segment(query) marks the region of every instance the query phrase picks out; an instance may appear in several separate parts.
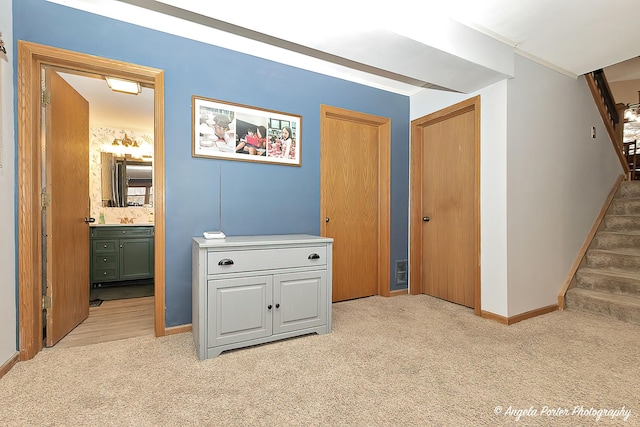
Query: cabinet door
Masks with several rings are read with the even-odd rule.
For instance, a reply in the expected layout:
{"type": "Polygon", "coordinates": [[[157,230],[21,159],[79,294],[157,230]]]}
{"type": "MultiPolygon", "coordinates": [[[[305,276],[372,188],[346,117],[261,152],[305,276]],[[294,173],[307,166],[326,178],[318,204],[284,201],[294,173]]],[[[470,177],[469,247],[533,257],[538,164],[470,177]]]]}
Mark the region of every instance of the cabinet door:
{"type": "Polygon", "coordinates": [[[120,280],[129,280],[149,278],[153,277],[154,268],[153,240],[152,238],[128,238],[119,240],[120,249],[119,270],[120,280]]]}
{"type": "Polygon", "coordinates": [[[326,271],[313,271],[276,275],[274,279],[274,334],[288,332],[325,325],[327,321],[327,294],[326,271]]]}
{"type": "Polygon", "coordinates": [[[273,276],[256,276],[243,278],[208,280],[207,285],[207,337],[208,347],[223,345],[265,337],[272,335],[272,289],[273,276]]]}

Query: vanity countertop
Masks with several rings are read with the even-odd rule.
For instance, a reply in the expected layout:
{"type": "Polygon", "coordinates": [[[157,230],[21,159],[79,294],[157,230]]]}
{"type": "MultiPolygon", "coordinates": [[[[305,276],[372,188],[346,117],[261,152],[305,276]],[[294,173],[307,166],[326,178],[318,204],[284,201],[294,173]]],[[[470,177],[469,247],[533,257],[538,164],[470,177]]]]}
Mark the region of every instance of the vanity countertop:
{"type": "Polygon", "coordinates": [[[137,226],[141,226],[139,227],[146,226],[154,226],[154,223],[131,223],[121,224],[117,223],[113,224],[98,224],[94,223],[90,225],[92,226],[90,227],[118,227],[137,226]]]}

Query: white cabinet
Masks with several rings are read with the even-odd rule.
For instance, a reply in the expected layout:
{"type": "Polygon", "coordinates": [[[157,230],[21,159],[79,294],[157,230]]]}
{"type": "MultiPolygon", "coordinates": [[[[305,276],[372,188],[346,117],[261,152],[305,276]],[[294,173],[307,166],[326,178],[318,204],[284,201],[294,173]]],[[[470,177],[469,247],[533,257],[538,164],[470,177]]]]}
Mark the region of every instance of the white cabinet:
{"type": "Polygon", "coordinates": [[[331,279],[332,239],[306,235],[280,235],[276,236],[240,236],[217,240],[193,239],[192,254],[192,326],[198,357],[202,359],[215,357],[223,351],[311,333],[323,334],[331,332],[331,279]]]}

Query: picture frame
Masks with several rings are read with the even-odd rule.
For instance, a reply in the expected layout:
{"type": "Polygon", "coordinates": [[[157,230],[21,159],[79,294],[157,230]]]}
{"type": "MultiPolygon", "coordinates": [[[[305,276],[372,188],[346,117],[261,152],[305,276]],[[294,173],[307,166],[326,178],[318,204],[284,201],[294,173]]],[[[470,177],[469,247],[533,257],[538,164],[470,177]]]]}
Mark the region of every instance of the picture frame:
{"type": "Polygon", "coordinates": [[[192,156],[208,158],[266,163],[293,166],[301,166],[302,150],[302,116],[283,112],[192,95],[192,156]]]}

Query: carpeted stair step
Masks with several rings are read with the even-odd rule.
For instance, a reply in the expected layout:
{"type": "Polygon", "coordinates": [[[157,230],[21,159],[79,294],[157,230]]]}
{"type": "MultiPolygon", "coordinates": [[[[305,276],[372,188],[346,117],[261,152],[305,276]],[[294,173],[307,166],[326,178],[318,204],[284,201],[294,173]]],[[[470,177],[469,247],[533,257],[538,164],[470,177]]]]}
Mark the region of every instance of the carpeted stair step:
{"type": "Polygon", "coordinates": [[[576,274],[577,287],[583,289],[620,295],[625,295],[634,296],[640,298],[640,274],[636,274],[620,272],[615,272],[585,268],[580,268],[576,274]]]}
{"type": "Polygon", "coordinates": [[[614,198],[607,212],[607,215],[640,215],[640,198],[614,198]]]}
{"type": "Polygon", "coordinates": [[[640,199],[640,181],[623,181],[618,192],[617,197],[624,198],[635,198],[640,199]]]}
{"type": "Polygon", "coordinates": [[[581,266],[575,274],[576,286],[568,290],[565,297],[566,308],[575,309],[610,316],[626,322],[640,324],[640,181],[623,181],[620,186],[597,232],[592,241],[581,266]]]}
{"type": "Polygon", "coordinates": [[[602,231],[622,232],[640,233],[640,215],[636,216],[628,215],[606,215],[603,220],[602,231]]]}
{"type": "Polygon", "coordinates": [[[625,322],[640,325],[640,298],[637,298],[625,295],[617,295],[579,288],[572,288],[568,290],[565,301],[567,308],[589,312],[613,317],[625,322]]]}
{"type": "Polygon", "coordinates": [[[640,249],[636,248],[626,248],[622,249],[589,249],[586,254],[585,259],[585,266],[589,268],[610,271],[619,271],[631,273],[640,273],[640,249]]]}
{"type": "Polygon", "coordinates": [[[591,244],[591,248],[600,249],[613,249],[636,248],[640,248],[640,232],[632,232],[628,231],[624,232],[619,232],[601,231],[596,234],[591,244]]]}

